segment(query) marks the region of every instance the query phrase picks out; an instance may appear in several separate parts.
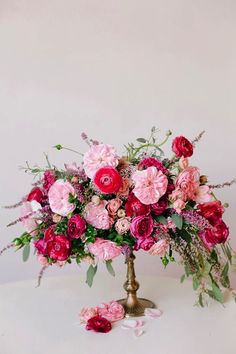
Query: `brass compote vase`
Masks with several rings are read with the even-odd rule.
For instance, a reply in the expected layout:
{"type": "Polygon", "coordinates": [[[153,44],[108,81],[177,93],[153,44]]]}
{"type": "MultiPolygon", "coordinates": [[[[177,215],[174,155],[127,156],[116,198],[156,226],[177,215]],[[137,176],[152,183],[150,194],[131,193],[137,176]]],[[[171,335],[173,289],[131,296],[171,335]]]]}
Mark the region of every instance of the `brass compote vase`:
{"type": "Polygon", "coordinates": [[[125,316],[128,317],[138,317],[144,315],[144,312],[146,308],[154,308],[155,304],[151,301],[143,298],[138,298],[137,296],[137,292],[139,288],[139,284],[136,279],[134,265],[135,256],[132,251],[126,258],[127,270],[127,274],[126,281],[124,284],[124,288],[127,293],[127,297],[123,299],[118,300],[119,303],[123,305],[125,312],[125,316]]]}

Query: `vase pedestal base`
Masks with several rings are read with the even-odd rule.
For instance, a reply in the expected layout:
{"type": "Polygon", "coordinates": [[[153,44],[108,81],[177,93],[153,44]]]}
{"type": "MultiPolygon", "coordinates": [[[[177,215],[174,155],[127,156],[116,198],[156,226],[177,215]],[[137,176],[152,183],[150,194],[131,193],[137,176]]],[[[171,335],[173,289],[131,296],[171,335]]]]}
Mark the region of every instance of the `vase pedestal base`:
{"type": "Polygon", "coordinates": [[[143,298],[138,298],[137,301],[130,303],[127,300],[127,298],[123,299],[121,299],[116,302],[120,303],[124,308],[125,312],[125,316],[126,318],[143,316],[146,308],[155,308],[155,304],[151,301],[143,298]]]}

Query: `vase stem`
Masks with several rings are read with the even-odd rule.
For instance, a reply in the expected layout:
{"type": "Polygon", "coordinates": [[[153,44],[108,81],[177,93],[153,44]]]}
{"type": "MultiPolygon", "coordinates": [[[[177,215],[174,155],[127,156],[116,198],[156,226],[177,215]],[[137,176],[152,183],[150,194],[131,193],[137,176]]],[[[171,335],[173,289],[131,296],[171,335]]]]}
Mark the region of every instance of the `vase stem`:
{"type": "Polygon", "coordinates": [[[126,290],[127,294],[127,295],[126,299],[122,299],[118,301],[118,302],[122,304],[125,310],[126,316],[127,317],[136,317],[144,315],[145,308],[151,308],[155,307],[155,304],[149,300],[145,299],[141,299],[137,297],[137,291],[139,288],[139,284],[136,280],[134,265],[135,256],[132,251],[126,258],[127,270],[126,282],[124,284],[124,289],[126,290]]]}

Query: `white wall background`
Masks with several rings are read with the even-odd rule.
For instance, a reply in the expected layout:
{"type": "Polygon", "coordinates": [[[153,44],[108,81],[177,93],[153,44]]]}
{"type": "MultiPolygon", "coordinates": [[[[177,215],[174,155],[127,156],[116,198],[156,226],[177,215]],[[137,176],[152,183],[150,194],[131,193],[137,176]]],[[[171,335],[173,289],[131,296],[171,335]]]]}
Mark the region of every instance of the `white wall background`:
{"type": "MultiPolygon", "coordinates": [[[[17,169],[27,161],[44,164],[43,152],[48,152],[52,161],[62,167],[64,161],[71,162],[78,157],[65,152],[54,151],[51,147],[57,143],[83,150],[87,149],[80,140],[80,133],[85,130],[91,137],[116,145],[121,152],[122,144],[139,136],[147,135],[151,126],[156,125],[164,132],[169,129],[176,133],[185,135],[191,139],[204,129],[208,132],[197,147],[192,163],[199,166],[203,174],[207,174],[212,182],[223,182],[236,176],[235,160],[236,144],[236,96],[236,2],[232,0],[147,0],[143,1],[133,0],[0,0],[0,148],[1,158],[0,205],[15,203],[29,190],[31,178],[17,169]]],[[[0,258],[0,282],[36,277],[40,268],[33,256],[27,264],[21,262],[21,253],[10,252],[0,258]]],[[[217,195],[231,204],[224,217],[231,229],[232,244],[236,247],[236,187],[222,190],[217,195]]],[[[20,225],[8,229],[4,226],[17,216],[17,210],[12,211],[1,209],[1,224],[0,249],[23,230],[20,225]]],[[[137,272],[159,274],[162,270],[159,260],[140,253],[137,262],[137,272]]],[[[172,265],[164,272],[169,275],[181,275],[181,268],[172,265]]],[[[75,266],[67,266],[61,273],[84,271],[75,266]]],[[[124,272],[121,258],[115,262],[115,269],[124,272]]],[[[47,275],[60,274],[60,270],[50,269],[47,275]]]]}

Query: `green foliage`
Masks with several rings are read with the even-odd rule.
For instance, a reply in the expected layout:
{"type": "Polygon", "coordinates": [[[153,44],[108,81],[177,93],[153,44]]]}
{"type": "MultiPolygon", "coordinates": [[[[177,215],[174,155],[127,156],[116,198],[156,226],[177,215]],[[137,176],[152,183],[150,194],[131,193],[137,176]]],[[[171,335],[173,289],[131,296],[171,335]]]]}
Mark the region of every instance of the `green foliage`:
{"type": "Polygon", "coordinates": [[[22,256],[24,262],[25,262],[29,259],[30,251],[30,244],[28,243],[26,244],[25,245],[23,249],[22,256]]]}
{"type": "Polygon", "coordinates": [[[228,274],[229,270],[229,263],[227,262],[224,267],[221,274],[221,283],[225,288],[229,288],[230,287],[230,283],[228,274]]]}
{"type": "Polygon", "coordinates": [[[92,265],[90,265],[87,271],[87,277],[86,282],[90,288],[92,286],[94,277],[97,271],[97,264],[95,267],[92,265]]]}
{"type": "Polygon", "coordinates": [[[160,216],[156,216],[154,217],[155,221],[158,221],[156,222],[160,223],[164,225],[168,225],[166,224],[168,223],[166,218],[162,215],[158,215],[160,216]]]}
{"type": "Polygon", "coordinates": [[[60,144],[58,144],[53,147],[58,150],[62,150],[63,148],[64,147],[60,144]]]}
{"type": "Polygon", "coordinates": [[[85,235],[87,239],[86,242],[89,243],[94,243],[95,241],[95,239],[98,233],[97,229],[93,227],[94,226],[88,224],[87,227],[86,232],[85,230],[85,235]]]}
{"type": "Polygon", "coordinates": [[[112,265],[112,260],[108,260],[107,262],[106,260],[106,267],[109,273],[113,276],[115,276],[115,272],[112,265]]]}
{"type": "Polygon", "coordinates": [[[172,220],[178,229],[181,230],[183,226],[183,217],[180,215],[176,214],[172,214],[171,217],[172,220]]]}
{"type": "Polygon", "coordinates": [[[64,218],[59,222],[56,225],[55,232],[54,230],[55,234],[63,234],[65,233],[67,229],[68,220],[66,217],[64,218]]]}

